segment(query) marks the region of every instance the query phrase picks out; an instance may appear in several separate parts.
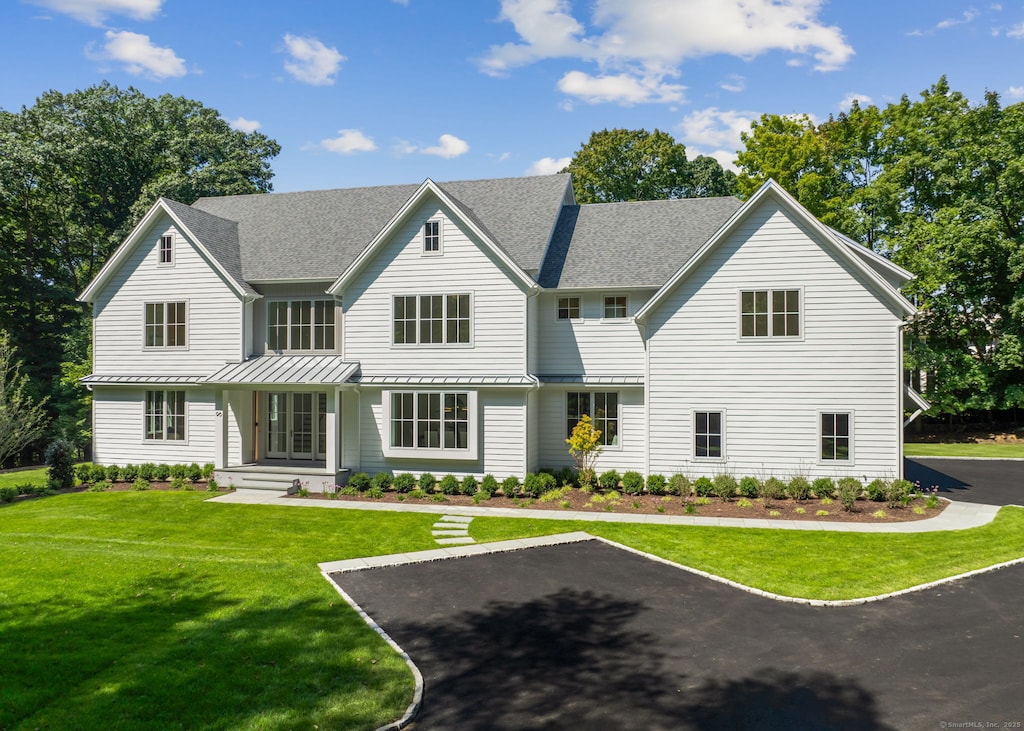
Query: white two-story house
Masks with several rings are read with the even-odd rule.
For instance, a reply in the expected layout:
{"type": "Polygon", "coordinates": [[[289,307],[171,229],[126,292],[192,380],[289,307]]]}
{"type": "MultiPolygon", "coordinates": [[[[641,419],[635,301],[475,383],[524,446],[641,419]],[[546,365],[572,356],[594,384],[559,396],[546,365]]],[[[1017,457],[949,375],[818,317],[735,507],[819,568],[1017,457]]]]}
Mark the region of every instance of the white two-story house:
{"type": "Polygon", "coordinates": [[[571,464],[564,439],[583,413],[592,416],[605,444],[597,468],[655,473],[893,477],[901,475],[903,411],[927,407],[902,381],[902,325],[914,309],[898,289],[912,275],[823,225],[771,181],[745,202],[724,198],[576,205],[569,175],[548,176],[198,199],[192,206],[159,199],[80,297],[94,310],[94,370],[84,381],[93,391],[94,458],[99,463],[186,462],[215,463],[221,483],[261,486],[299,478],[315,487],[343,482],[352,471],[507,476],[571,464]]]}

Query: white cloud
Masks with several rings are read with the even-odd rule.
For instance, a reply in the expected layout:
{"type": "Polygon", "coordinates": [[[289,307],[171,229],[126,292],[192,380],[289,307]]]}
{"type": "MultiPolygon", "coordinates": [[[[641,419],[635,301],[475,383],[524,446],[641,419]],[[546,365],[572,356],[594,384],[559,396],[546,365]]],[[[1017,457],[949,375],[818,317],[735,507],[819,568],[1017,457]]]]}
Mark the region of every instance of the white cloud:
{"type": "Polygon", "coordinates": [[[433,155],[448,159],[458,157],[466,153],[470,149],[468,143],[461,139],[451,134],[444,134],[440,136],[438,145],[423,148],[418,151],[422,154],[433,155]]]}
{"type": "Polygon", "coordinates": [[[799,61],[812,56],[816,70],[829,71],[841,68],[854,53],[838,26],[823,24],[818,17],[825,0],[598,0],[594,0],[589,27],[575,17],[569,0],[502,0],[500,20],[510,22],[520,40],[491,47],[480,61],[480,70],[492,75],[504,75],[512,69],[550,58],[571,58],[595,64],[599,70],[598,76],[575,71],[562,78],[561,86],[583,86],[590,100],[634,103],[639,88],[649,89],[643,100],[675,102],[682,88],[664,81],[676,75],[683,61],[722,53],[748,59],[776,49],[795,54],[799,61]],[[623,85],[626,77],[633,77],[633,86],[619,94],[605,92],[592,93],[598,79],[604,86],[623,85]]]}
{"type": "Polygon", "coordinates": [[[569,165],[571,161],[571,157],[556,158],[546,157],[532,163],[525,172],[526,175],[548,175],[557,173],[569,165]]]}
{"type": "Polygon", "coordinates": [[[1010,28],[1006,33],[1007,36],[1013,38],[1024,38],[1024,21],[1010,28]]]}
{"type": "Polygon", "coordinates": [[[873,100],[869,95],[853,92],[849,92],[840,100],[839,105],[840,110],[845,111],[850,109],[854,101],[857,101],[861,107],[872,104],[873,100]]]}
{"type": "Polygon", "coordinates": [[[160,10],[163,0],[28,0],[34,4],[68,15],[80,21],[91,25],[100,26],[108,15],[124,15],[137,20],[147,20],[153,18],[160,10]]]}
{"type": "Polygon", "coordinates": [[[737,93],[741,92],[745,90],[745,79],[743,76],[735,74],[731,74],[727,80],[719,83],[720,88],[726,91],[737,93]]]}
{"type": "Polygon", "coordinates": [[[377,147],[372,138],[368,137],[360,131],[355,129],[340,129],[336,138],[323,139],[320,143],[320,147],[326,150],[340,154],[351,154],[357,152],[364,152],[375,151],[377,147]]]}
{"type": "Polygon", "coordinates": [[[147,35],[123,31],[108,31],[105,33],[106,43],[102,52],[93,56],[98,59],[113,61],[123,64],[127,72],[136,75],[143,75],[158,79],[182,77],[187,73],[184,60],[177,56],[171,48],[156,46],[147,35]]]}
{"type": "Polygon", "coordinates": [[[247,119],[243,117],[239,117],[229,122],[230,128],[247,133],[253,132],[259,129],[261,125],[259,121],[247,119]]]}
{"type": "Polygon", "coordinates": [[[715,106],[689,113],[680,123],[681,139],[687,146],[688,157],[692,159],[701,154],[709,156],[719,161],[724,168],[736,170],[734,163],[737,151],[743,149],[741,133],[750,131],[750,123],[761,115],[751,111],[721,110],[715,106]]]}
{"type": "Polygon", "coordinates": [[[659,77],[638,78],[629,74],[591,76],[581,71],[571,71],[564,75],[557,85],[559,90],[568,95],[589,103],[615,102],[625,105],[648,102],[680,102],[684,100],[685,86],[663,83],[659,77]]]}
{"type": "Polygon", "coordinates": [[[970,9],[963,12],[962,16],[959,18],[948,18],[941,21],[936,25],[937,29],[942,30],[969,23],[979,16],[978,10],[970,9]]]}
{"type": "Polygon", "coordinates": [[[1024,86],[1010,86],[1006,94],[1011,98],[1016,99],[1024,99],[1024,86]]]}
{"type": "Polygon", "coordinates": [[[283,41],[291,58],[283,66],[297,80],[313,85],[333,85],[335,74],[339,71],[341,63],[347,59],[333,47],[329,47],[314,37],[303,37],[286,34],[283,41]]]}

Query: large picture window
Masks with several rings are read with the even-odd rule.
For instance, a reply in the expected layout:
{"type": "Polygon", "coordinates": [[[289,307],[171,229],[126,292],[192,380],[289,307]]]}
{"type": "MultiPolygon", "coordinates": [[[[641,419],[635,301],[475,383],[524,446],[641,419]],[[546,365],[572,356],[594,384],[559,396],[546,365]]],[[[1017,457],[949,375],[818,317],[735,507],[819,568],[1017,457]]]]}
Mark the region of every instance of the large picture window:
{"type": "Polygon", "coordinates": [[[182,441],[186,439],[185,391],[157,390],[155,391],[146,391],[145,402],[145,440],[163,440],[182,441]]]}
{"type": "Polygon", "coordinates": [[[800,337],[800,290],[779,290],[750,290],[741,292],[740,333],[742,337],[800,337]]]}
{"type": "Polygon", "coordinates": [[[601,432],[600,439],[601,444],[605,446],[617,446],[619,442],[619,395],[615,392],[568,392],[566,403],[566,436],[569,436],[584,414],[590,416],[594,427],[601,432]]]}
{"type": "Polygon", "coordinates": [[[392,320],[392,343],[400,345],[423,344],[441,345],[469,344],[472,340],[471,298],[469,294],[444,294],[439,295],[393,296],[392,320]]]}
{"type": "Polygon", "coordinates": [[[851,457],[851,438],[852,434],[851,413],[822,413],[820,417],[820,458],[824,461],[849,461],[851,457]]]}
{"type": "Polygon", "coordinates": [[[724,444],[723,413],[718,411],[696,411],[694,415],[694,458],[721,459],[724,454],[724,444]]]}
{"type": "Polygon", "coordinates": [[[470,433],[471,394],[467,392],[434,392],[403,391],[390,393],[390,446],[394,449],[427,450],[468,450],[470,446],[470,433]]]}
{"type": "Polygon", "coordinates": [[[289,300],[268,302],[267,346],[269,350],[285,351],[334,350],[336,346],[335,303],[331,300],[289,300]]]}
{"type": "Polygon", "coordinates": [[[157,348],[164,347],[177,347],[182,348],[187,346],[187,311],[186,302],[173,302],[145,303],[145,330],[144,341],[145,347],[157,348]]]}

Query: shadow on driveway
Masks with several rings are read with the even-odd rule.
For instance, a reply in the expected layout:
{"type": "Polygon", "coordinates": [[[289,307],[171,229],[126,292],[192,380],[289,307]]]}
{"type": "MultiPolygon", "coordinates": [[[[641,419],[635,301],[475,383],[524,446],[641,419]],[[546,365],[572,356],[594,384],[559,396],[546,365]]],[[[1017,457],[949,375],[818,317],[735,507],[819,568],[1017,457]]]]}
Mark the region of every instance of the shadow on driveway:
{"type": "Polygon", "coordinates": [[[980,459],[969,460],[963,459],[915,457],[904,459],[904,472],[906,479],[919,483],[924,490],[937,485],[941,496],[961,502],[994,505],[1024,505],[1024,460],[980,459]]]}
{"type": "Polygon", "coordinates": [[[729,587],[595,541],[331,575],[410,655],[425,678],[424,701],[414,729],[864,729],[939,728],[940,721],[983,719],[1024,720],[1018,681],[1024,674],[1024,612],[1018,600],[1024,585],[1024,567],[1013,567],[934,589],[857,607],[814,607],[774,601],[729,587]]]}

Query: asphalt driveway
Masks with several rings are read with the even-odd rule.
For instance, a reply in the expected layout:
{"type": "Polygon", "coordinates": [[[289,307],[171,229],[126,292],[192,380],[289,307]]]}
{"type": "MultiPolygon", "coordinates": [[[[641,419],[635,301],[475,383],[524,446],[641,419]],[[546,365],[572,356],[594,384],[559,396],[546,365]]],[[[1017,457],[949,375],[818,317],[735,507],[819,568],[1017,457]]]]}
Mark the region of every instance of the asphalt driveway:
{"type": "Polygon", "coordinates": [[[414,729],[936,729],[974,722],[1007,729],[1024,722],[1024,602],[1024,564],[908,595],[851,607],[813,607],[760,597],[595,541],[331,575],[410,655],[425,677],[424,701],[414,729]]]}
{"type": "Polygon", "coordinates": [[[923,488],[938,486],[940,495],[953,500],[978,504],[1024,506],[1024,460],[982,459],[962,459],[915,457],[904,459],[905,478],[919,482],[923,488]]]}

